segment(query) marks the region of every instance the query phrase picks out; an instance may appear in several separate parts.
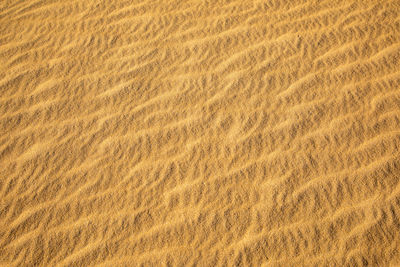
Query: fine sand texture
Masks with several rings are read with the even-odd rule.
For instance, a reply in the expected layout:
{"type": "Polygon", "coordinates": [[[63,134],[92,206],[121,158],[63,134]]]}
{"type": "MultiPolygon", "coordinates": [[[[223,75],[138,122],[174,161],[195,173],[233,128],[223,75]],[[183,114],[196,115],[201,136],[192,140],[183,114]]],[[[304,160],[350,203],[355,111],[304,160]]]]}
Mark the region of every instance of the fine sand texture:
{"type": "Polygon", "coordinates": [[[228,266],[400,266],[400,0],[234,0],[0,0],[0,266],[228,266]]]}

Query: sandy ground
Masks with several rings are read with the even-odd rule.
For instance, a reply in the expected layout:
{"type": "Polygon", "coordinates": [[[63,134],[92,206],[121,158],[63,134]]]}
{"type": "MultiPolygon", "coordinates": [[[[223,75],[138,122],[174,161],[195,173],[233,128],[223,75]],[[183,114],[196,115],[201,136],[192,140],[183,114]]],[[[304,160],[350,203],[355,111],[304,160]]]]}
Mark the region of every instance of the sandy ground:
{"type": "Polygon", "coordinates": [[[269,0],[239,1],[177,0],[120,1],[2,0],[0,6],[0,266],[400,266],[400,1],[333,1],[269,0]]]}

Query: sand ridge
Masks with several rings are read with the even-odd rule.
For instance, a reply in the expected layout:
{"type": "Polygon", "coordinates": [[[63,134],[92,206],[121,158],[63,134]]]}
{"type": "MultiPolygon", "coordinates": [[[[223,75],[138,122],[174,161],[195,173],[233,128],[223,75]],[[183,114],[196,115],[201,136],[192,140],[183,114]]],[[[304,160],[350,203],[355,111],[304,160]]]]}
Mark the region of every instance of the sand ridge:
{"type": "Polygon", "coordinates": [[[400,63],[400,1],[307,1],[303,0],[239,1],[206,0],[178,1],[115,1],[5,0],[0,2],[0,266],[400,266],[400,63]]]}

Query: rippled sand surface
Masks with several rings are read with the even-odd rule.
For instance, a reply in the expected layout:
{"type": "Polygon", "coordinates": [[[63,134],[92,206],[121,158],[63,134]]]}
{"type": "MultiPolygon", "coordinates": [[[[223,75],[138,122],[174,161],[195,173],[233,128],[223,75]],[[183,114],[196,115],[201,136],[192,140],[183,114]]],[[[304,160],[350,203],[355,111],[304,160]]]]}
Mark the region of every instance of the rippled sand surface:
{"type": "Polygon", "coordinates": [[[0,266],[400,266],[400,1],[332,1],[270,0],[238,1],[177,0],[120,1],[2,0],[0,4],[0,266]]]}

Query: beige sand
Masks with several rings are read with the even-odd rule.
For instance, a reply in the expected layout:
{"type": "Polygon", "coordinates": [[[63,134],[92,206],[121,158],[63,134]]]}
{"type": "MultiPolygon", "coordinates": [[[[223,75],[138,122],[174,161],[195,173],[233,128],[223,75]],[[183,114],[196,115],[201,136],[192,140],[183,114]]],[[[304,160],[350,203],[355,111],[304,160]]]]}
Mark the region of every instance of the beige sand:
{"type": "Polygon", "coordinates": [[[0,266],[400,266],[400,1],[330,1],[281,0],[235,1],[183,0],[177,1],[63,0],[1,0],[0,8],[0,266]]]}

